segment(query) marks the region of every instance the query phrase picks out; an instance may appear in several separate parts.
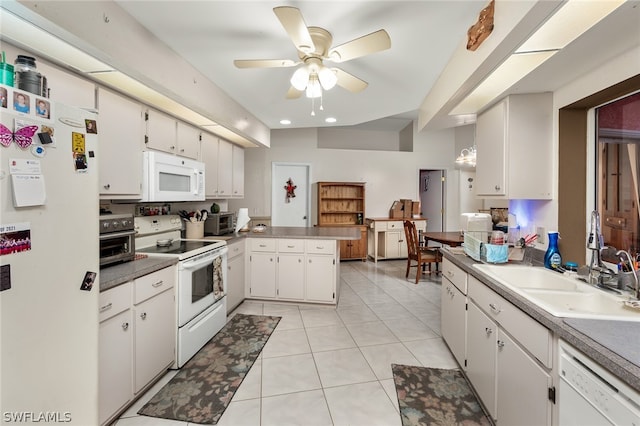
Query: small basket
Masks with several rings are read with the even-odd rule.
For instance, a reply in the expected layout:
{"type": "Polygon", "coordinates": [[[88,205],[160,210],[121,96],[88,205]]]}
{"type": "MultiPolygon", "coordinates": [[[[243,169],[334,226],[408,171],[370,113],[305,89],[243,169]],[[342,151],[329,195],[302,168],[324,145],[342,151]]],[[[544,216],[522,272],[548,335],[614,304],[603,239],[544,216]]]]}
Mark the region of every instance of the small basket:
{"type": "Polygon", "coordinates": [[[467,255],[477,261],[489,263],[505,263],[508,261],[509,253],[507,244],[499,245],[489,244],[477,238],[484,233],[476,232],[465,232],[464,237],[464,250],[467,255]]]}

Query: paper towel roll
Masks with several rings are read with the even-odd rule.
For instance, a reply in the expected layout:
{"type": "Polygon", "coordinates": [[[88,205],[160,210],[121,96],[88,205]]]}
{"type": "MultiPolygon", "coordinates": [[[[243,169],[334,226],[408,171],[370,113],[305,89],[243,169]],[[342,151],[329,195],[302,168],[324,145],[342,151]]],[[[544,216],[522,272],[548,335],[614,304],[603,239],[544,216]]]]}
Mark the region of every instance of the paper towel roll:
{"type": "Polygon", "coordinates": [[[236,223],[235,232],[237,232],[246,227],[250,220],[250,218],[248,214],[248,208],[240,208],[238,214],[236,223]]]}

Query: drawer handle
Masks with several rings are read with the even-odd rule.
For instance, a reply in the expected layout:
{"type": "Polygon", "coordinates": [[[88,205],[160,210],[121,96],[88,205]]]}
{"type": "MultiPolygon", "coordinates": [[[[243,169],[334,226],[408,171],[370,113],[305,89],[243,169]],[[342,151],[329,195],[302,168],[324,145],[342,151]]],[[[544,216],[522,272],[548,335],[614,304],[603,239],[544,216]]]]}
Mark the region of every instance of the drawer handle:
{"type": "Polygon", "coordinates": [[[287,248],[293,248],[296,246],[292,245],[287,245],[287,248]]]}
{"type": "Polygon", "coordinates": [[[153,284],[151,285],[156,288],[162,286],[163,284],[163,280],[161,280],[153,284]]]}
{"type": "Polygon", "coordinates": [[[493,330],[491,328],[487,327],[486,326],[485,331],[488,337],[489,336],[493,333],[493,330]]]}
{"type": "Polygon", "coordinates": [[[316,249],[320,249],[320,250],[324,249],[324,246],[316,246],[316,249]]]}
{"type": "Polygon", "coordinates": [[[126,331],[129,327],[129,323],[127,322],[126,322],[122,324],[122,329],[126,331]]]}
{"type": "Polygon", "coordinates": [[[259,244],[259,247],[264,248],[266,247],[266,244],[259,244]]]}
{"type": "Polygon", "coordinates": [[[453,277],[454,275],[453,271],[449,270],[447,270],[446,273],[449,277],[453,277]]]}
{"type": "Polygon", "coordinates": [[[503,348],[505,345],[504,341],[499,340],[497,341],[497,345],[499,348],[503,348]]]}
{"type": "Polygon", "coordinates": [[[494,304],[492,303],[490,303],[489,306],[493,312],[494,311],[496,313],[500,313],[501,311],[501,309],[494,304]]]}
{"type": "Polygon", "coordinates": [[[99,311],[102,312],[104,312],[112,308],[112,304],[111,302],[107,304],[107,305],[100,307],[99,311]]]}
{"type": "Polygon", "coordinates": [[[140,314],[140,318],[143,320],[145,320],[147,316],[147,314],[148,313],[144,312],[140,314]]]}

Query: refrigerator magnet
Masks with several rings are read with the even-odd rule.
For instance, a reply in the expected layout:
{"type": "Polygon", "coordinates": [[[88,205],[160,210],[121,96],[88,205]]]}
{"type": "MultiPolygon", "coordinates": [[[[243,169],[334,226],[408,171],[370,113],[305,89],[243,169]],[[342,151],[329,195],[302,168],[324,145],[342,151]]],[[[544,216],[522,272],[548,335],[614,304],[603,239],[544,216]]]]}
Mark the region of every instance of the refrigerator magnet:
{"type": "Polygon", "coordinates": [[[41,158],[45,156],[46,155],[46,151],[45,148],[39,145],[33,145],[31,149],[31,153],[36,157],[41,158]]]}
{"type": "Polygon", "coordinates": [[[91,291],[92,288],[96,278],[97,274],[96,272],[87,271],[85,274],[84,278],[81,285],[80,290],[87,291],[91,291]]]}

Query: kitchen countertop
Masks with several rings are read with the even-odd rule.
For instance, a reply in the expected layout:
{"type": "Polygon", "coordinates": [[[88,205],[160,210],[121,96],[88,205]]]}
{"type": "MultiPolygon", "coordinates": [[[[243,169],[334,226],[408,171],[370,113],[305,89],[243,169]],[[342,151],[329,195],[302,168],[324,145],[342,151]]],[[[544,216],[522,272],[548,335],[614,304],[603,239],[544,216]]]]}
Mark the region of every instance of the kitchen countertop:
{"type": "Polygon", "coordinates": [[[345,240],[359,240],[361,236],[360,231],[357,227],[324,227],[281,227],[277,226],[273,227],[269,226],[262,232],[255,232],[251,231],[219,236],[205,237],[208,239],[223,239],[230,243],[239,238],[282,238],[305,239],[322,239],[345,240]]]}
{"type": "Polygon", "coordinates": [[[173,265],[177,264],[177,258],[159,257],[149,257],[118,264],[100,269],[99,279],[100,285],[100,292],[102,292],[134,279],[173,265]]]}
{"type": "Polygon", "coordinates": [[[490,288],[553,332],[559,337],[575,347],[634,389],[640,393],[640,345],[637,340],[640,333],[640,322],[615,321],[592,319],[580,319],[555,317],[533,303],[507,288],[472,266],[478,262],[463,254],[455,254],[444,247],[441,251],[444,256],[466,272],[480,280],[490,288]]]}

